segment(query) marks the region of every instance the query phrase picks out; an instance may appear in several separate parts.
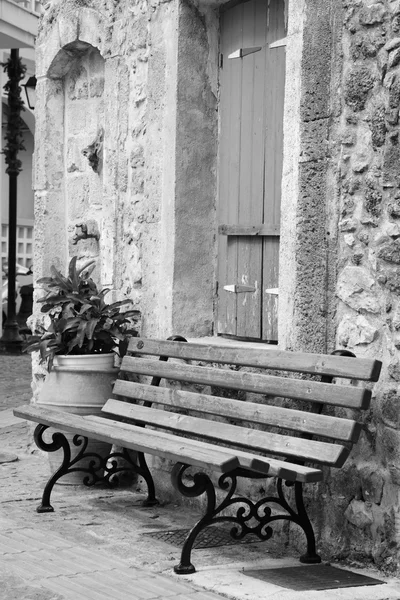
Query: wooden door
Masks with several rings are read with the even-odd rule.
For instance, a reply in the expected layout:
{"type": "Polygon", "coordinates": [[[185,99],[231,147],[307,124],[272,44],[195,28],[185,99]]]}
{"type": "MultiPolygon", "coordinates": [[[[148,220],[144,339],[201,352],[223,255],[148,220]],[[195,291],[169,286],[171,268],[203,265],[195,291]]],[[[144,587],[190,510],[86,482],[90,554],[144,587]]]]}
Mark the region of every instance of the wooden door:
{"type": "Polygon", "coordinates": [[[283,113],[285,66],[285,21],[284,0],[250,0],[228,9],[221,14],[220,102],[219,187],[219,229],[217,333],[252,339],[277,340],[277,295],[270,290],[278,288],[278,264],[283,135],[283,113]]]}

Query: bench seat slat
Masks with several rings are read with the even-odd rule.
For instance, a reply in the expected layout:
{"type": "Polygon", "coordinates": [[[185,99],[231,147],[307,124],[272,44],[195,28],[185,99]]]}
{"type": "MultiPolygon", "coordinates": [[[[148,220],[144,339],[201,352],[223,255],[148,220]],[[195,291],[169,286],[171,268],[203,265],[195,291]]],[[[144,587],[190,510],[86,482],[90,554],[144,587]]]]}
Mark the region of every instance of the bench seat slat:
{"type": "Polygon", "coordinates": [[[314,354],[279,350],[277,347],[269,349],[263,347],[257,348],[243,348],[228,346],[221,346],[224,340],[218,339],[218,345],[189,343],[150,339],[132,338],[129,345],[129,351],[143,354],[162,355],[178,358],[203,361],[282,370],[337,377],[374,381],[378,380],[382,364],[379,360],[364,358],[353,358],[320,354],[314,354]]]}
{"type": "Polygon", "coordinates": [[[236,451],[202,442],[195,441],[164,432],[154,431],[149,435],[143,427],[131,426],[127,429],[121,428],[119,423],[111,423],[106,419],[92,421],[86,417],[60,411],[43,409],[33,406],[24,406],[14,409],[14,414],[18,417],[34,421],[41,424],[50,426],[60,430],[86,436],[90,438],[110,442],[128,448],[168,458],[177,461],[203,467],[210,467],[223,473],[230,471],[240,465],[239,461],[235,455],[236,451]]]}
{"type": "Polygon", "coordinates": [[[153,386],[121,380],[117,380],[113,390],[114,394],[141,401],[147,401],[177,408],[191,410],[202,413],[236,419],[257,424],[266,424],[290,430],[317,435],[341,441],[348,441],[355,443],[358,439],[362,428],[360,424],[353,420],[264,404],[259,404],[193,392],[153,386]]]}
{"type": "Polygon", "coordinates": [[[197,437],[209,440],[222,442],[241,447],[250,452],[256,451],[290,457],[336,467],[343,465],[349,453],[349,449],[341,445],[262,431],[215,421],[189,416],[128,403],[110,399],[105,405],[103,410],[111,415],[126,418],[138,422],[160,427],[177,432],[195,435],[197,437]]]}
{"type": "Polygon", "coordinates": [[[239,372],[206,367],[172,363],[125,356],[122,362],[122,370],[138,374],[155,376],[175,380],[234,389],[315,402],[357,409],[365,409],[369,407],[372,391],[348,385],[344,386],[305,380],[301,380],[247,372],[239,372]]]}
{"type": "MultiPolygon", "coordinates": [[[[245,468],[265,474],[291,481],[299,481],[305,483],[317,482],[323,480],[323,473],[320,469],[292,463],[277,459],[249,454],[243,451],[237,450],[233,450],[239,461],[241,467],[245,468]]],[[[110,419],[110,422],[121,428],[126,428],[128,431],[132,425],[110,419]]],[[[104,420],[104,417],[97,416],[87,416],[84,418],[95,422],[104,420]]]]}

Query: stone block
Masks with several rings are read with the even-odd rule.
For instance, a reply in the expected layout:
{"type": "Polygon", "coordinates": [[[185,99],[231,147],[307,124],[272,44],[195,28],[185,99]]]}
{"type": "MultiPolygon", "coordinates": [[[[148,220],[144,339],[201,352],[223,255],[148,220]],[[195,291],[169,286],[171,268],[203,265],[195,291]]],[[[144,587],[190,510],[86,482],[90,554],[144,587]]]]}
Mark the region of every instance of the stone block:
{"type": "Polygon", "coordinates": [[[343,346],[352,348],[359,345],[363,345],[372,343],[378,335],[378,329],[373,324],[369,322],[365,316],[359,314],[355,319],[353,315],[346,315],[339,324],[337,333],[339,344],[343,345],[343,346]]]}
{"type": "Polygon", "coordinates": [[[400,82],[399,77],[396,75],[388,79],[387,81],[389,89],[389,109],[399,108],[400,102],[400,82]]]}
{"type": "Polygon", "coordinates": [[[383,421],[385,425],[394,429],[400,429],[400,397],[397,388],[392,388],[382,393],[380,404],[380,410],[383,421]]]}
{"type": "Polygon", "coordinates": [[[89,200],[89,182],[87,174],[72,174],[66,178],[66,199],[68,207],[68,212],[71,219],[76,220],[76,222],[81,222],[82,218],[88,206],[89,200]]]}
{"type": "Polygon", "coordinates": [[[385,15],[385,9],[382,3],[378,3],[371,6],[366,6],[361,9],[359,13],[359,21],[361,25],[366,26],[370,26],[379,24],[383,22],[385,15]]]}
{"type": "Polygon", "coordinates": [[[384,47],[387,52],[391,52],[390,51],[399,47],[400,47],[400,37],[397,37],[390,40],[386,43],[384,47]]]}
{"type": "Polygon", "coordinates": [[[348,73],[345,81],[344,90],[344,97],[346,104],[355,111],[359,111],[363,110],[370,92],[374,86],[375,82],[375,77],[371,70],[365,66],[355,67],[348,73]]]}
{"type": "Polygon", "coordinates": [[[79,37],[79,26],[78,11],[73,12],[69,11],[68,13],[61,15],[57,20],[60,43],[60,46],[63,47],[76,41],[79,37]]]}
{"type": "Polygon", "coordinates": [[[366,171],[367,170],[369,166],[370,160],[369,156],[366,155],[362,153],[361,153],[354,155],[352,159],[352,169],[354,173],[362,173],[366,171]]]}
{"type": "Polygon", "coordinates": [[[383,167],[382,182],[385,187],[397,187],[397,185],[400,181],[400,175],[398,166],[400,163],[400,146],[397,144],[388,144],[385,148],[384,152],[383,167]]]}
{"type": "Polygon", "coordinates": [[[353,499],[350,503],[345,512],[344,515],[347,520],[357,528],[364,529],[373,523],[374,520],[371,509],[366,503],[360,500],[353,499]]]}
{"type": "Polygon", "coordinates": [[[383,426],[379,436],[379,446],[377,447],[377,451],[385,464],[400,464],[400,431],[387,426],[383,426]]]}
{"type": "Polygon", "coordinates": [[[93,9],[87,8],[80,8],[79,13],[79,39],[82,41],[87,43],[96,48],[101,52],[102,48],[102,41],[105,36],[105,20],[101,13],[93,9]]]}
{"type": "Polygon", "coordinates": [[[53,26],[46,28],[46,37],[38,43],[35,49],[35,69],[37,78],[47,76],[50,66],[52,62],[60,51],[61,47],[58,27],[56,22],[54,22],[53,26]]]}
{"type": "Polygon", "coordinates": [[[385,143],[386,133],[386,120],[385,122],[386,113],[385,104],[381,104],[373,108],[370,122],[372,147],[376,148],[381,147],[385,143]]]}
{"type": "Polygon", "coordinates": [[[66,162],[65,166],[68,173],[77,172],[75,171],[83,172],[86,166],[84,163],[82,154],[81,149],[80,139],[75,137],[71,137],[73,138],[68,138],[67,143],[66,162]]]}
{"type": "Polygon", "coordinates": [[[357,230],[358,224],[357,220],[355,219],[346,219],[342,221],[341,221],[339,225],[340,231],[345,232],[353,232],[357,230]]]}
{"type": "Polygon", "coordinates": [[[383,37],[381,32],[375,31],[369,31],[367,32],[364,31],[354,34],[351,45],[351,56],[354,61],[361,59],[365,59],[374,57],[382,46],[385,44],[385,38],[383,37]]]}
{"type": "Polygon", "coordinates": [[[375,217],[379,217],[381,213],[382,195],[381,191],[375,187],[371,182],[367,181],[367,184],[365,190],[365,199],[364,204],[365,208],[369,213],[375,217]]]}
{"type": "Polygon", "coordinates": [[[359,468],[363,498],[366,503],[372,502],[375,504],[380,504],[383,496],[384,479],[383,475],[379,471],[379,467],[376,465],[366,465],[359,468]]]}
{"type": "Polygon", "coordinates": [[[397,66],[400,62],[400,48],[396,48],[389,53],[388,62],[388,68],[393,68],[397,66]]]}
{"type": "Polygon", "coordinates": [[[400,264],[400,241],[394,240],[379,249],[377,255],[381,259],[394,264],[400,264]]]}
{"type": "Polygon", "coordinates": [[[339,275],[337,285],[337,295],[346,305],[360,313],[371,313],[375,314],[380,312],[382,302],[379,296],[377,286],[375,281],[364,267],[348,266],[343,269],[339,275]]]}

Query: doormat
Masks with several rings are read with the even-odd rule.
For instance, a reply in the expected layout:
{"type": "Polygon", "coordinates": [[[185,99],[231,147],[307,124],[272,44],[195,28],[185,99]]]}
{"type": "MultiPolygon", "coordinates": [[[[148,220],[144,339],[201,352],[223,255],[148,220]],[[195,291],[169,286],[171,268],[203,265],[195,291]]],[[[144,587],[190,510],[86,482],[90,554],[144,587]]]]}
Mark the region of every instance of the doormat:
{"type": "MultiPolygon", "coordinates": [[[[244,538],[239,540],[233,539],[230,535],[230,531],[231,527],[212,526],[202,530],[197,537],[193,547],[198,549],[229,545],[243,544],[261,542],[257,536],[250,534],[244,538]]],[[[190,530],[188,529],[183,529],[179,530],[147,532],[142,534],[178,547],[182,546],[190,530]]]]}
{"type": "Polygon", "coordinates": [[[255,570],[244,570],[243,573],[248,576],[282,587],[297,591],[325,590],[350,587],[384,584],[385,582],[363,575],[349,571],[326,565],[319,564],[305,566],[255,570]]]}

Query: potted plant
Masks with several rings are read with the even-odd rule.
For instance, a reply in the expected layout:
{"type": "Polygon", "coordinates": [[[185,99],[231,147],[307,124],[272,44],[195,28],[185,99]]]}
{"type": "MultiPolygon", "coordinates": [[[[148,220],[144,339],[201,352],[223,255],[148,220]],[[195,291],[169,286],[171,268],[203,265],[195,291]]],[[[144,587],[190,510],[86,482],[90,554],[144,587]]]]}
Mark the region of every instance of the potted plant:
{"type": "MultiPolygon", "coordinates": [[[[91,270],[95,261],[91,261],[78,269],[76,256],[70,262],[67,276],[63,276],[53,265],[51,269],[51,276],[42,278],[37,281],[46,288],[46,294],[36,302],[42,304],[41,312],[45,314],[47,323],[38,326],[38,330],[30,338],[25,348],[27,352],[39,351],[40,362],[47,365],[48,372],[39,396],[38,404],[45,405],[49,408],[80,414],[98,414],[112,391],[112,384],[118,370],[114,365],[115,354],[124,355],[129,337],[137,335],[136,325],[140,313],[136,310],[121,311],[122,307],[130,303],[129,299],[107,304],[104,299],[109,289],[99,290],[96,284],[90,276],[91,270]]],[[[110,446],[91,440],[87,450],[103,456],[109,454],[110,446]]],[[[62,483],[78,483],[77,478],[70,475],[61,479],[62,483]]],[[[50,455],[52,467],[60,459],[57,452],[50,455]]]]}

